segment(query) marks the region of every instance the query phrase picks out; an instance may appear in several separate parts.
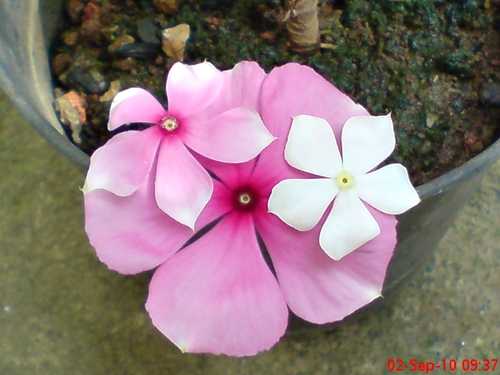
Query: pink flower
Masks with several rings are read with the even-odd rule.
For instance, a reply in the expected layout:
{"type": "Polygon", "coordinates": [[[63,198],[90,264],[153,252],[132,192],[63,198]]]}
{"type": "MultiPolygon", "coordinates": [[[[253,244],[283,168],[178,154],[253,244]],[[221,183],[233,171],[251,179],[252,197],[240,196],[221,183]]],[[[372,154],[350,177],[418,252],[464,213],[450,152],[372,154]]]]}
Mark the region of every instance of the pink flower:
{"type": "Polygon", "coordinates": [[[277,140],[264,150],[257,159],[238,165],[223,164],[207,160],[202,162],[220,181],[214,181],[214,194],[199,219],[197,227],[221,218],[209,232],[165,261],[156,271],[152,279],[146,306],[155,326],[183,351],[220,353],[237,356],[251,355],[270,348],[285,333],[288,317],[287,305],[297,316],[314,323],[325,323],[339,320],[380,296],[387,266],[396,242],[395,217],[367,207],[380,226],[380,235],[336,262],[327,256],[318,244],[319,230],[326,219],[322,218],[311,231],[301,232],[288,226],[266,210],[272,187],[285,178],[302,178],[309,175],[290,167],[283,158],[285,143],[294,116],[308,114],[326,119],[335,131],[339,131],[348,118],[359,115],[366,115],[366,111],[310,69],[296,64],[288,64],[272,71],[263,82],[261,98],[263,120],[277,140]],[[260,238],[265,246],[272,262],[275,273],[271,271],[259,246],[260,238]]]}
{"type": "Polygon", "coordinates": [[[225,158],[241,158],[240,152],[248,159],[273,138],[256,113],[262,82],[266,74],[256,63],[244,62],[235,66],[233,70],[220,72],[207,63],[190,67],[178,63],[171,69],[167,82],[167,92],[170,99],[170,111],[166,112],[151,95],[140,89],[125,90],[115,101],[110,120],[111,128],[125,122],[163,120],[166,113],[172,114],[182,121],[178,129],[170,134],[157,123],[144,131],[127,131],[114,137],[93,155],[84,190],[85,218],[85,231],[100,260],[110,268],[124,274],[133,274],[155,268],[171,256],[193,235],[193,231],[182,223],[179,217],[190,216],[189,226],[194,225],[195,219],[212,192],[213,181],[184,145],[184,140],[203,154],[218,153],[225,158]],[[197,136],[206,136],[205,143],[197,142],[197,136]],[[242,115],[242,122],[231,115],[238,112],[242,115]],[[167,198],[175,201],[166,207],[164,203],[167,198]],[[208,102],[203,102],[201,97],[207,93],[208,102]],[[202,204],[192,204],[198,199],[202,204]],[[186,110],[177,112],[178,107],[186,110]],[[191,134],[192,130],[199,133],[191,134]]]}
{"type": "Polygon", "coordinates": [[[166,89],[169,107],[167,111],[149,92],[139,88],[131,88],[118,94],[111,105],[108,129],[113,130],[125,124],[136,123],[149,123],[154,125],[143,131],[128,131],[117,135],[93,154],[84,189],[85,194],[101,188],[121,197],[133,195],[145,181],[156,158],[159,166],[154,177],[156,204],[166,213],[175,220],[193,229],[197,218],[211,196],[213,188],[212,180],[206,171],[196,160],[190,150],[210,159],[231,163],[240,163],[252,159],[273,140],[257,112],[257,96],[265,73],[254,63],[245,62],[237,65],[233,70],[221,72],[208,62],[190,66],[177,63],[171,68],[166,83],[166,89]]]}

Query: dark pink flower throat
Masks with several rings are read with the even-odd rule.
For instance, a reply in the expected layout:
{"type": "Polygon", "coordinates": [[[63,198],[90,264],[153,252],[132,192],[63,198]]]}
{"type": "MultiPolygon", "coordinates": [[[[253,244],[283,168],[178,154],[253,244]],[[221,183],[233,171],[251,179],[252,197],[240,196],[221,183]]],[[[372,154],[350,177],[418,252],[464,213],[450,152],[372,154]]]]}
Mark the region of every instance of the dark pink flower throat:
{"type": "Polygon", "coordinates": [[[233,190],[232,197],[232,203],[235,210],[240,211],[252,211],[256,208],[259,201],[259,196],[257,192],[253,187],[249,186],[242,186],[233,190]]]}

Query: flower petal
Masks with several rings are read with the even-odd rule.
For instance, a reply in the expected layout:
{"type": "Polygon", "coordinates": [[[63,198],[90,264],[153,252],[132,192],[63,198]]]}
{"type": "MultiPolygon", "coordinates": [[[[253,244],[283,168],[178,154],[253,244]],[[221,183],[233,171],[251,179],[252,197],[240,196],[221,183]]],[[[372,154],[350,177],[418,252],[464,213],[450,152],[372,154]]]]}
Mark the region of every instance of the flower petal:
{"type": "Polygon", "coordinates": [[[175,116],[185,119],[198,113],[208,107],[217,96],[221,89],[223,80],[222,73],[211,64],[206,62],[190,66],[178,62],[173,65],[168,74],[166,84],[166,89],[168,101],[168,111],[175,116]]]}
{"type": "Polygon", "coordinates": [[[142,131],[129,131],[115,135],[106,144],[95,151],[91,158],[90,165],[83,190],[86,193],[96,189],[104,189],[120,196],[128,196],[137,190],[148,174],[155,158],[162,136],[156,127],[152,127],[142,131]]]}
{"type": "Polygon", "coordinates": [[[203,166],[220,180],[224,185],[233,190],[243,185],[247,184],[254,171],[256,164],[256,158],[252,159],[248,162],[235,164],[223,163],[195,154],[196,158],[200,163],[203,166]]]}
{"type": "MultiPolygon", "coordinates": [[[[119,197],[105,190],[94,190],[84,195],[85,213],[85,228],[91,244],[96,250],[98,258],[111,269],[124,274],[133,274],[155,268],[173,254],[192,236],[193,232],[185,226],[175,221],[158,208],[154,196],[154,180],[150,177],[136,192],[127,197],[119,197]]],[[[150,172],[150,176],[154,176],[154,172],[150,172]]]]}
{"type": "Polygon", "coordinates": [[[158,163],[155,185],[155,191],[157,204],[163,211],[179,222],[193,229],[197,218],[211,197],[213,189],[213,183],[211,178],[204,168],[195,159],[186,148],[177,136],[165,136],[159,150],[158,163]]]}
{"type": "Polygon", "coordinates": [[[263,123],[259,115],[256,111],[244,108],[234,108],[203,122],[189,122],[184,124],[186,130],[182,135],[182,139],[186,145],[198,153],[210,159],[228,163],[240,163],[245,162],[255,157],[267,146],[275,139],[269,132],[263,123]]]}
{"type": "Polygon", "coordinates": [[[253,355],[274,345],[284,333],[287,323],[288,311],[277,282],[263,259],[257,241],[251,216],[233,213],[222,220],[212,231],[165,262],[153,276],[150,286],[150,291],[146,306],[154,325],[183,351],[201,353],[207,352],[237,356],[253,355]]]}
{"type": "Polygon", "coordinates": [[[383,116],[361,116],[349,118],[346,123],[342,132],[342,141],[344,169],[350,173],[357,175],[364,174],[370,171],[382,162],[393,152],[395,145],[395,137],[393,124],[390,115],[383,116]]]}
{"type": "Polygon", "coordinates": [[[321,248],[334,260],[339,260],[375,237],[380,234],[380,228],[376,221],[370,213],[365,205],[362,203],[353,189],[341,189],[337,195],[331,211],[326,220],[321,230],[319,239],[321,248]]]}
{"type": "Polygon", "coordinates": [[[114,98],[111,104],[108,126],[108,130],[114,130],[124,124],[135,123],[146,123],[157,124],[166,114],[166,112],[162,105],[148,92],[140,88],[131,88],[118,93],[114,98]]]}
{"type": "Polygon", "coordinates": [[[343,167],[342,161],[336,140],[332,129],[326,120],[317,117],[306,115],[300,115],[293,118],[293,120],[285,149],[285,158],[290,165],[300,170],[320,176],[333,178],[341,172],[343,167]]]}
{"type": "Polygon", "coordinates": [[[283,152],[292,122],[292,118],[299,115],[310,115],[325,119],[332,126],[339,145],[341,130],[345,122],[349,117],[369,114],[361,105],[355,103],[346,95],[341,92],[312,69],[295,63],[290,63],[274,69],[267,75],[262,84],[261,105],[260,113],[264,122],[273,136],[279,138],[272,143],[261,153],[258,167],[262,167],[274,172],[274,177],[270,181],[269,191],[278,181],[288,178],[298,178],[305,175],[290,167],[283,157],[283,152]]]}
{"type": "Polygon", "coordinates": [[[295,314],[308,321],[319,324],[341,320],[346,316],[380,296],[387,267],[396,243],[396,219],[392,216],[381,213],[372,208],[368,208],[381,227],[381,234],[339,261],[335,261],[328,257],[318,244],[320,225],[308,232],[299,232],[281,222],[278,218],[272,215],[262,215],[257,218],[256,225],[271,256],[278,280],[288,305],[295,314]]]}
{"type": "Polygon", "coordinates": [[[391,164],[367,174],[356,177],[356,183],[353,188],[361,199],[375,208],[385,213],[395,215],[400,214],[417,205],[420,201],[418,194],[410,181],[406,168],[400,164],[391,164]]]}
{"type": "Polygon", "coordinates": [[[307,231],[312,229],[318,223],[328,206],[333,200],[339,189],[332,179],[289,179],[279,182],[273,189],[270,197],[268,203],[269,212],[276,214],[279,218],[292,227],[301,231],[307,231]]]}
{"type": "Polygon", "coordinates": [[[259,101],[262,82],[265,76],[265,72],[256,62],[244,61],[235,65],[233,69],[221,72],[223,80],[221,89],[214,101],[203,112],[204,119],[209,119],[229,110],[233,108],[241,107],[258,111],[260,107],[259,101]]]}
{"type": "Polygon", "coordinates": [[[232,192],[222,183],[216,180],[213,180],[214,188],[213,193],[209,201],[201,213],[196,222],[196,226],[195,227],[196,231],[200,230],[207,225],[233,210],[234,208],[231,200],[232,192]]]}

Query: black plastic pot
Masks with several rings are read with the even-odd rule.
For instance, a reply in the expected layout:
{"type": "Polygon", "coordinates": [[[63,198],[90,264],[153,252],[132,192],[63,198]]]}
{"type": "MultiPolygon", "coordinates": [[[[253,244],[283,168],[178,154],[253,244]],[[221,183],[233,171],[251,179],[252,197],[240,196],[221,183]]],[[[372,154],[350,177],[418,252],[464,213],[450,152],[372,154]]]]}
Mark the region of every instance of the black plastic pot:
{"type": "MultiPolygon", "coordinates": [[[[65,135],[52,106],[53,97],[47,52],[47,48],[60,18],[63,4],[63,0],[0,0],[0,84],[25,117],[47,141],[72,160],[83,170],[88,169],[89,157],[72,144],[65,135]]],[[[426,263],[451,224],[468,196],[478,185],[490,166],[500,158],[500,141],[497,142],[472,160],[458,168],[440,177],[417,188],[422,200],[420,205],[399,217],[398,244],[389,268],[384,289],[384,296],[389,295],[410,276],[421,269],[426,263]]]]}

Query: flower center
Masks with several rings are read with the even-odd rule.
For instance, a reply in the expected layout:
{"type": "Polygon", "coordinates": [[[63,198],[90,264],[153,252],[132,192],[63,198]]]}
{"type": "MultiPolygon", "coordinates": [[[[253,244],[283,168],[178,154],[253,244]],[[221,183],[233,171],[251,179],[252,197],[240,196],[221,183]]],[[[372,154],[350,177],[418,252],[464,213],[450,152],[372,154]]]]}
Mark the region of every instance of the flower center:
{"type": "Polygon", "coordinates": [[[163,118],[160,123],[160,127],[168,132],[172,132],[174,131],[179,127],[179,123],[177,119],[171,116],[167,116],[163,118]]]}
{"type": "Polygon", "coordinates": [[[335,180],[337,184],[340,189],[347,189],[352,187],[354,183],[354,178],[350,173],[343,171],[335,178],[335,180]]]}
{"type": "Polygon", "coordinates": [[[233,192],[232,199],[233,206],[235,210],[242,211],[250,211],[254,210],[258,203],[259,197],[255,189],[249,186],[246,186],[235,189],[233,192]]]}

